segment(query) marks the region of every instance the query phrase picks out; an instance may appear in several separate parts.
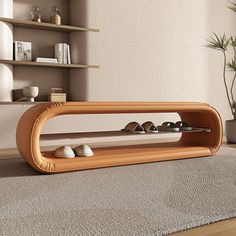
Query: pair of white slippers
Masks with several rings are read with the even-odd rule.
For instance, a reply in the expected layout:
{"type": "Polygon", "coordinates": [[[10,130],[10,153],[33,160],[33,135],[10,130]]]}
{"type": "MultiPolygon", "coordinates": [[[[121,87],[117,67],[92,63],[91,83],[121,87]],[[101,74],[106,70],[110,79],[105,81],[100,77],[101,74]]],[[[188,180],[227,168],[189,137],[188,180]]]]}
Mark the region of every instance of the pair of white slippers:
{"type": "Polygon", "coordinates": [[[91,148],[87,145],[80,145],[76,147],[73,150],[70,146],[66,145],[64,146],[58,147],[54,152],[54,156],[60,158],[75,158],[76,156],[79,157],[89,157],[93,156],[93,152],[91,148]]]}

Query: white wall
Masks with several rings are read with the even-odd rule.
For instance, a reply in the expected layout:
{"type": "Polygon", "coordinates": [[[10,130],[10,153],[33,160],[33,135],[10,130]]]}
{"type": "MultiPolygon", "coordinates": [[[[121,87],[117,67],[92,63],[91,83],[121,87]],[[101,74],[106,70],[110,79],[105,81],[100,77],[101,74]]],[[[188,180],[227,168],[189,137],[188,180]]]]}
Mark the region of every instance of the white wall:
{"type": "Polygon", "coordinates": [[[89,91],[88,98],[91,100],[145,100],[162,101],[171,100],[206,101],[208,97],[206,83],[206,49],[202,47],[206,36],[207,0],[198,1],[192,0],[188,1],[176,0],[165,1],[149,0],[148,2],[143,0],[117,1],[103,1],[103,3],[89,0],[89,5],[88,24],[100,27],[101,31],[99,35],[95,37],[90,34],[88,49],[89,53],[88,59],[90,62],[99,61],[101,66],[100,71],[91,70],[89,74],[89,91]]]}
{"type": "MultiPolygon", "coordinates": [[[[205,78],[207,82],[208,102],[217,108],[221,115],[224,122],[227,119],[232,119],[232,116],[230,112],[230,108],[227,101],[226,96],[225,90],[223,84],[222,74],[223,66],[223,58],[221,53],[213,50],[208,49],[206,56],[207,64],[207,69],[205,74],[205,78]]],[[[226,33],[227,36],[231,35],[236,36],[236,14],[227,8],[225,7],[229,5],[229,1],[219,0],[207,0],[207,11],[206,32],[208,36],[214,32],[220,34],[226,33]]],[[[232,79],[232,72],[227,72],[227,81],[229,86],[232,79]]],[[[236,89],[234,89],[234,93],[236,94],[236,89]]]]}
{"type": "MultiPolygon", "coordinates": [[[[118,0],[80,0],[84,5],[83,9],[74,9],[79,13],[83,10],[83,16],[80,20],[81,24],[100,29],[100,33],[86,33],[86,56],[81,59],[90,64],[100,64],[100,69],[92,69],[80,73],[80,77],[77,81],[79,99],[93,101],[200,101],[210,103],[219,110],[224,120],[231,118],[224,91],[222,76],[222,60],[220,54],[204,47],[207,38],[212,32],[221,33],[235,34],[236,28],[235,22],[236,14],[227,9],[228,1],[224,0],[148,0],[118,0]]],[[[68,117],[68,120],[56,119],[55,123],[50,122],[45,130],[54,131],[65,131],[69,124],[73,124],[68,131],[79,129],[82,123],[77,119],[68,117]]],[[[98,122],[94,125],[94,120],[85,119],[86,124],[82,127],[97,126],[111,128],[118,128],[129,119],[119,117],[108,124],[104,122],[98,122]]],[[[0,147],[7,147],[15,145],[13,138],[6,143],[4,139],[0,139],[0,147]]],[[[5,132],[13,126],[11,122],[6,121],[5,132]]],[[[136,118],[143,122],[147,117],[136,118]]],[[[5,107],[1,107],[2,112],[5,107]]],[[[165,119],[161,118],[159,122],[165,119]]]]}
{"type": "Polygon", "coordinates": [[[205,47],[206,40],[212,32],[236,35],[236,14],[225,7],[230,3],[225,0],[171,0],[167,1],[161,0],[138,0],[121,1],[112,0],[96,1],[90,0],[88,6],[88,24],[98,26],[102,30],[98,36],[90,35],[88,49],[88,62],[99,62],[101,66],[100,71],[91,70],[88,75],[89,81],[88,100],[142,100],[165,101],[169,100],[180,101],[184,100],[191,101],[205,101],[216,107],[220,112],[224,120],[231,118],[224,90],[222,76],[222,58],[219,52],[215,52],[205,47]]]}

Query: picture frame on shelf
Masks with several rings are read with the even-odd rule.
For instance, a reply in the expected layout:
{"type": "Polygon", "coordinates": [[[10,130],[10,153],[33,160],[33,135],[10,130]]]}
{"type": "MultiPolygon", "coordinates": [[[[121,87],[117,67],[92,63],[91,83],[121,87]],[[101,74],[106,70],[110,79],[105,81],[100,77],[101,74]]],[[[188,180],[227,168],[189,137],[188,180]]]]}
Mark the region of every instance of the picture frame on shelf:
{"type": "Polygon", "coordinates": [[[17,61],[32,61],[32,44],[31,42],[15,41],[14,44],[14,59],[17,61]]]}

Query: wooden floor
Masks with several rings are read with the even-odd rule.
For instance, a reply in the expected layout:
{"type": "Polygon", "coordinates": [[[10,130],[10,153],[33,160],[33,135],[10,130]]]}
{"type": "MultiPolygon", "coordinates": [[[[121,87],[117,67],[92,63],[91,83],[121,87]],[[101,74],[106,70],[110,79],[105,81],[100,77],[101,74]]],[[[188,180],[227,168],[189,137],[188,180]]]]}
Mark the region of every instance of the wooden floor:
{"type": "Polygon", "coordinates": [[[171,235],[176,236],[236,236],[236,218],[233,218],[233,219],[222,221],[204,226],[199,227],[185,231],[173,234],[171,235]]]}
{"type": "MultiPolygon", "coordinates": [[[[177,233],[171,235],[175,236],[236,236],[236,218],[232,218],[232,219],[218,222],[203,226],[184,231],[177,233]]],[[[223,146],[234,148],[236,149],[236,144],[227,144],[224,141],[223,146]]]]}
{"type": "MultiPolygon", "coordinates": [[[[207,225],[198,227],[188,230],[172,234],[174,236],[236,236],[236,218],[233,218],[233,219],[221,221],[216,223],[214,223],[207,225]]],[[[3,158],[5,159],[7,155],[10,158],[14,158],[18,155],[19,157],[19,155],[15,149],[9,150],[0,150],[0,159],[3,158]]],[[[224,141],[223,146],[231,147],[236,149],[236,144],[226,144],[224,141]]]]}

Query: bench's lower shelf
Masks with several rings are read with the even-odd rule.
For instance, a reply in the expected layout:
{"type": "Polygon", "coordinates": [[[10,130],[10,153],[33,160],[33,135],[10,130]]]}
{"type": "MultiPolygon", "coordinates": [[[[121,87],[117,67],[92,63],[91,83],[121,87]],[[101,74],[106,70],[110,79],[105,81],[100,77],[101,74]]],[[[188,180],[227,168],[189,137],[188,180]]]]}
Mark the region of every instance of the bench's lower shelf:
{"type": "Polygon", "coordinates": [[[212,154],[208,147],[192,146],[184,146],[177,142],[167,143],[147,144],[137,145],[117,146],[113,147],[93,148],[94,156],[90,157],[77,157],[69,159],[63,158],[55,158],[52,152],[43,152],[42,156],[47,159],[51,159],[57,166],[58,170],[63,170],[67,168],[71,170],[79,170],[95,168],[101,167],[116,166],[122,165],[143,163],[170,160],[186,158],[201,157],[208,156],[212,154]]]}
{"type": "MultiPolygon", "coordinates": [[[[24,113],[19,122],[16,135],[17,145],[19,151],[23,157],[33,168],[44,173],[53,173],[88,169],[113,166],[169,160],[208,156],[212,155],[219,149],[222,139],[222,126],[221,119],[217,111],[208,105],[203,103],[175,102],[177,103],[165,102],[67,102],[65,103],[49,103],[39,104],[31,108],[24,113]],[[93,148],[94,156],[86,158],[77,157],[72,159],[61,158],[55,158],[52,152],[41,152],[40,147],[40,137],[45,140],[56,134],[41,135],[42,128],[49,119],[59,115],[108,114],[137,113],[171,113],[179,113],[181,120],[185,121],[192,127],[206,127],[202,129],[196,129],[190,132],[180,132],[181,137],[178,142],[157,143],[114,147],[93,148]]],[[[96,137],[125,136],[130,134],[119,131],[105,131],[103,132],[82,132],[75,134],[78,138],[89,137],[96,137]]],[[[157,136],[165,132],[160,132],[157,136]]]]}

